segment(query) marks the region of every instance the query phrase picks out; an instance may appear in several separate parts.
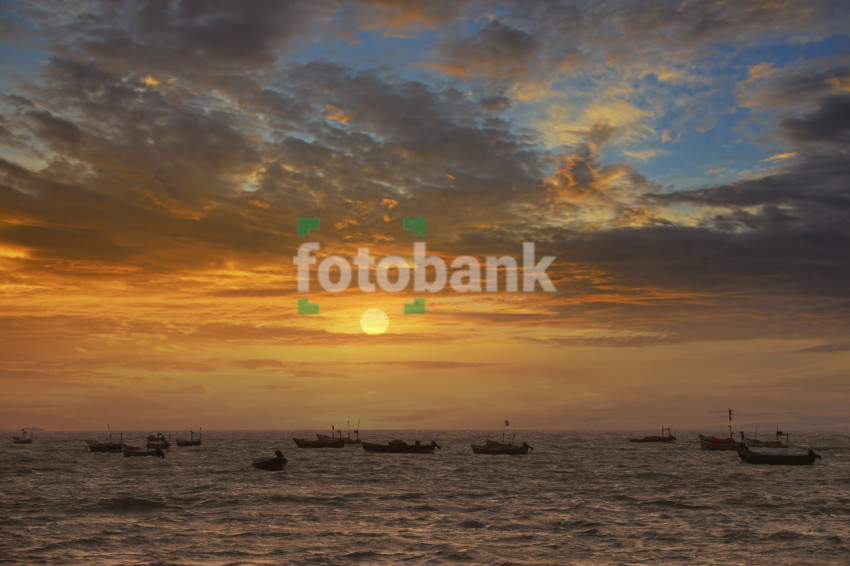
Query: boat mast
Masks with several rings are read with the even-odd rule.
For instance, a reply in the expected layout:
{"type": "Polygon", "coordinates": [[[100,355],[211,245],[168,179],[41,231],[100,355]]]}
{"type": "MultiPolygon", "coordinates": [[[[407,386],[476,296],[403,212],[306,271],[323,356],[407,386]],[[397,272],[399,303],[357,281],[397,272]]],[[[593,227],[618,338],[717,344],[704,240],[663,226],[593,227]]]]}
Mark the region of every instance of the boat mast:
{"type": "Polygon", "coordinates": [[[507,420],[505,420],[505,425],[503,429],[502,445],[503,444],[505,443],[505,435],[507,427],[509,427],[509,421],[507,420]]]}
{"type": "Polygon", "coordinates": [[[729,425],[728,424],[729,432],[729,438],[733,438],[732,427],[732,419],[733,411],[732,409],[728,409],[728,413],[729,425]]]}

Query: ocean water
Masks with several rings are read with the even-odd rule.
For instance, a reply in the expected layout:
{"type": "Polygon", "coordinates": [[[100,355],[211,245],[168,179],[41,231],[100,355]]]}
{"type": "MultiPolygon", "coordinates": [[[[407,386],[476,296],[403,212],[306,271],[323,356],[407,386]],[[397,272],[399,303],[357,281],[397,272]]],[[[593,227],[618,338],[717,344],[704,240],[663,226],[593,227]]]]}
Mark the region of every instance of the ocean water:
{"type": "MultiPolygon", "coordinates": [[[[291,436],[312,437],[313,431],[204,431],[204,446],[168,449],[164,460],[87,452],[86,438],[104,439],[105,433],[42,432],[31,446],[13,446],[10,432],[0,448],[0,563],[19,564],[783,564],[850,564],[850,439],[846,433],[792,433],[792,445],[814,448],[824,459],[809,467],[741,465],[735,453],[701,451],[694,432],[673,431],[680,440],[669,444],[632,444],[627,436],[654,434],[654,430],[617,433],[524,432],[516,438],[536,448],[526,456],[473,455],[469,445],[483,441],[487,433],[475,431],[433,431],[416,435],[424,441],[436,440],[444,448],[432,455],[372,454],[355,445],[340,449],[297,449],[291,436]],[[270,456],[280,447],[290,461],[283,472],[264,472],[250,467],[252,457],[270,456]]],[[[365,440],[415,439],[410,432],[370,431],[365,440]]],[[[145,434],[124,434],[128,443],[142,444],[145,434]]]]}

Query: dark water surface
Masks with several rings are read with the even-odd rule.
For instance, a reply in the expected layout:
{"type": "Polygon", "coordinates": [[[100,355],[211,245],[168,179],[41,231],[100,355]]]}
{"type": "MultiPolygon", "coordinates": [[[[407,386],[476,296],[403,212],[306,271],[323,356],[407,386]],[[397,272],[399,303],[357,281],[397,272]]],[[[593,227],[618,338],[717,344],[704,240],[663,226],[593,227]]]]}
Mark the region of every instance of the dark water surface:
{"type": "MultiPolygon", "coordinates": [[[[680,441],[670,444],[631,444],[625,438],[636,433],[523,432],[522,438],[536,448],[527,456],[475,456],[468,445],[484,441],[485,432],[439,431],[419,435],[423,441],[437,440],[444,448],[433,455],[370,454],[358,446],[322,450],[296,449],[291,436],[311,437],[313,432],[204,431],[204,446],[168,449],[164,460],[87,452],[86,438],[104,439],[105,433],[37,433],[34,445],[13,446],[10,432],[0,446],[0,563],[41,564],[769,564],[850,564],[850,441],[846,433],[798,433],[790,438],[797,447],[813,447],[824,459],[813,466],[773,467],[742,465],[734,452],[707,452],[700,449],[694,432],[675,431],[680,441]],[[253,457],[270,456],[279,446],[290,460],[284,472],[263,472],[249,467],[253,457]]],[[[412,433],[375,431],[366,440],[413,439],[412,433]]],[[[124,435],[129,443],[142,444],[143,433],[124,435]]]]}

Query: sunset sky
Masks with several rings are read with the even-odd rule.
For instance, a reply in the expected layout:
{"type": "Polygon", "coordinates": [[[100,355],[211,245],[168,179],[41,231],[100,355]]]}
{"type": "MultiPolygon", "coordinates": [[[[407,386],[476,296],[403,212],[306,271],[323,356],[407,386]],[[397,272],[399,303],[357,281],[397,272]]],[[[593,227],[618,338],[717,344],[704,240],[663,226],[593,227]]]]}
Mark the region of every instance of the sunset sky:
{"type": "Polygon", "coordinates": [[[0,4],[0,430],[37,426],[55,430],[251,429],[323,429],[360,419],[362,429],[498,428],[507,417],[523,428],[657,429],[662,425],[723,431],[728,407],[740,422],[805,428],[850,426],[850,11],[844,1],[503,2],[469,1],[68,2],[59,0],[0,4]],[[522,242],[535,242],[538,254],[557,257],[548,272],[558,292],[401,293],[321,290],[313,276],[309,293],[299,293],[293,256],[303,241],[320,242],[319,261],[329,253],[351,258],[364,246],[378,259],[395,254],[411,259],[414,241],[449,262],[457,256],[522,255],[522,242]],[[359,317],[371,307],[387,312],[390,328],[380,336],[363,333],[359,317]],[[297,235],[297,218],[320,218],[321,228],[306,237],[297,235]],[[403,218],[426,218],[426,236],[403,229],[403,218]],[[321,306],[319,315],[298,315],[297,301],[304,297],[321,306]],[[426,298],[425,314],[403,314],[416,297],[426,298]]]}

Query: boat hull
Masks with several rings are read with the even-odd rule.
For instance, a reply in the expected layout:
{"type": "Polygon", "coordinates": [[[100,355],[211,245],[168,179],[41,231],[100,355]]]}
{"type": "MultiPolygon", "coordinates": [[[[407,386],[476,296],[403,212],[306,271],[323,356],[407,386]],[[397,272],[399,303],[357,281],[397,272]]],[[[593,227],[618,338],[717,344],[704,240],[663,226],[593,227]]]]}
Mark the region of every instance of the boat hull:
{"type": "Polygon", "coordinates": [[[525,443],[517,446],[511,445],[504,445],[495,447],[483,445],[471,445],[472,449],[475,454],[509,455],[516,455],[527,454],[531,447],[525,443]]]}
{"type": "Polygon", "coordinates": [[[746,451],[740,451],[738,454],[742,462],[750,464],[765,465],[812,465],[821,456],[811,451],[805,454],[787,455],[777,455],[746,451]]]}
{"type": "Polygon", "coordinates": [[[675,441],[677,437],[673,436],[663,436],[665,437],[657,436],[648,436],[641,438],[629,438],[629,442],[640,443],[667,442],[675,441]]]}
{"type": "Polygon", "coordinates": [[[108,453],[118,453],[122,452],[123,447],[121,443],[101,443],[93,441],[87,441],[88,448],[91,452],[108,453]]]}
{"type": "Polygon", "coordinates": [[[287,458],[273,458],[268,460],[256,461],[251,464],[254,468],[263,470],[268,471],[279,471],[284,469],[287,463],[287,458]]]}
{"type": "Polygon", "coordinates": [[[341,440],[327,440],[321,439],[313,440],[294,438],[292,439],[299,448],[343,448],[346,444],[341,440]]]}
{"type": "Polygon", "coordinates": [[[179,447],[202,446],[200,445],[202,444],[200,440],[193,440],[195,441],[189,440],[190,441],[182,440],[176,440],[176,445],[179,447]]]}
{"type": "Polygon", "coordinates": [[[730,438],[726,438],[720,439],[699,435],[699,439],[702,449],[712,451],[739,451],[745,448],[743,444],[735,441],[730,438]]]}
{"type": "Polygon", "coordinates": [[[423,444],[418,442],[414,444],[409,444],[405,443],[401,444],[381,444],[362,442],[363,449],[368,452],[391,453],[433,453],[437,447],[436,443],[423,444]]]}

